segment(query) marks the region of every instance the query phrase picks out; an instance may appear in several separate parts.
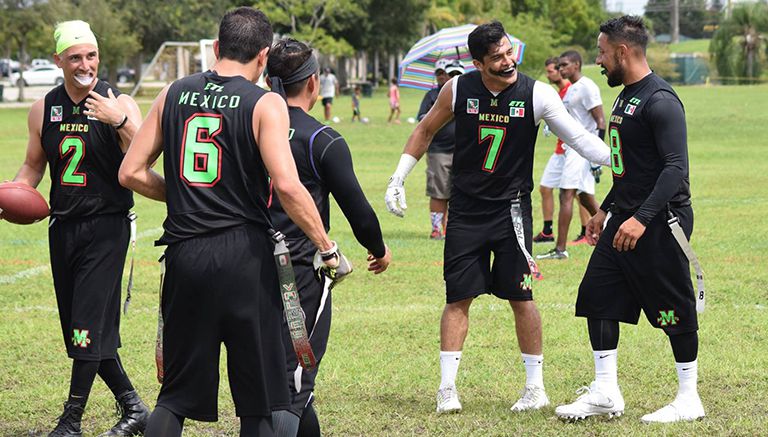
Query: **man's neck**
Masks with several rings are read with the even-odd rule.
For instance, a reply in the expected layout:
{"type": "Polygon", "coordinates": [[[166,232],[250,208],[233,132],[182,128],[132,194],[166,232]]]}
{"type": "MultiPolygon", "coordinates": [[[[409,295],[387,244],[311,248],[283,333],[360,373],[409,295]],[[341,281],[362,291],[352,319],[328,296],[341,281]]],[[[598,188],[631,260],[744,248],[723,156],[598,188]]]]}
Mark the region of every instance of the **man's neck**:
{"type": "Polygon", "coordinates": [[[627,69],[622,82],[624,86],[628,86],[640,81],[647,76],[653,72],[648,65],[647,60],[644,58],[634,65],[630,65],[627,69]]]}
{"type": "Polygon", "coordinates": [[[297,107],[302,109],[303,111],[308,113],[310,111],[311,101],[311,96],[307,96],[302,94],[302,95],[294,97],[288,97],[286,100],[288,107],[297,107]]]}
{"type": "Polygon", "coordinates": [[[580,72],[582,71],[576,71],[570,79],[571,84],[575,83],[583,77],[583,74],[580,72]]]}
{"type": "Polygon", "coordinates": [[[256,82],[258,79],[260,74],[255,74],[258,72],[257,65],[257,59],[254,59],[247,64],[243,64],[237,61],[224,58],[223,59],[219,59],[211,69],[216,72],[219,76],[226,77],[230,77],[241,76],[251,82],[256,82]]]}
{"type": "Polygon", "coordinates": [[[517,81],[519,72],[515,70],[512,82],[507,82],[490,74],[486,73],[481,73],[481,79],[486,89],[492,93],[500,93],[513,84],[517,81]]]}
{"type": "Polygon", "coordinates": [[[88,96],[90,91],[94,89],[98,80],[95,77],[90,86],[86,88],[80,88],[69,82],[65,82],[65,90],[68,95],[72,101],[77,103],[82,101],[88,96]]]}

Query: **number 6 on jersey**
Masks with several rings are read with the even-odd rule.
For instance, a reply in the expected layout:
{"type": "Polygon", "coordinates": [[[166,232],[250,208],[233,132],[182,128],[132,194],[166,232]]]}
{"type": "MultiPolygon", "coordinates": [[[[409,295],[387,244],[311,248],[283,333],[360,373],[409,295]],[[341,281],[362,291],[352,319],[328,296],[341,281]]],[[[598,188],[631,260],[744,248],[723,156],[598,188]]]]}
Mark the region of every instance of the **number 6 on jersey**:
{"type": "Polygon", "coordinates": [[[184,135],[181,151],[181,177],[189,186],[206,187],[212,187],[220,180],[221,162],[221,148],[214,138],[222,131],[222,114],[207,114],[197,113],[188,118],[185,124],[184,135]]]}

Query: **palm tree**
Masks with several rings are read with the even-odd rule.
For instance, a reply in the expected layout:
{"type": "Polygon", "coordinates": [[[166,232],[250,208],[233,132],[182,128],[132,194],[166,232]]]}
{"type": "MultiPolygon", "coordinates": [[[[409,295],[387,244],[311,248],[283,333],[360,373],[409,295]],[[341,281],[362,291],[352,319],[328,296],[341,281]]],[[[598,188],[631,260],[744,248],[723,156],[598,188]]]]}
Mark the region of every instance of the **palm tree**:
{"type": "Polygon", "coordinates": [[[760,2],[755,4],[741,5],[734,9],[730,18],[723,22],[713,36],[710,46],[710,51],[719,75],[723,78],[725,83],[754,83],[759,81],[765,60],[765,54],[760,50],[766,38],[768,31],[768,4],[760,2]]]}

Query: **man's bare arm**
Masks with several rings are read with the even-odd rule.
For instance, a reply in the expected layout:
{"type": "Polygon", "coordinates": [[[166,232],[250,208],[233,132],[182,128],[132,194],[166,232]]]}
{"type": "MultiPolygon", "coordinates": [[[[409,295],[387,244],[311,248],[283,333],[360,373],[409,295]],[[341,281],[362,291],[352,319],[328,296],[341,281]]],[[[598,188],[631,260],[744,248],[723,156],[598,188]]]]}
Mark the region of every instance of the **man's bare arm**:
{"type": "Polygon", "coordinates": [[[41,137],[43,120],[44,104],[44,100],[40,99],[33,104],[28,115],[28,143],[24,162],[15,176],[14,181],[24,183],[36,188],[44,176],[47,159],[42,144],[41,137]]]}

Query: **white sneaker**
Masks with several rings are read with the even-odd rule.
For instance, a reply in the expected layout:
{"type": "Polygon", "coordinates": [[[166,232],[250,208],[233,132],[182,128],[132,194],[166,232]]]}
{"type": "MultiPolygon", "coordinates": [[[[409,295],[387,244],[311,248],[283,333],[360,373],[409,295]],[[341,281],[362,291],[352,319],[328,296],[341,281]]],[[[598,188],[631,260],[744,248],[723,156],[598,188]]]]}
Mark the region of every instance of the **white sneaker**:
{"type": "Polygon", "coordinates": [[[438,414],[451,413],[457,413],[461,411],[462,407],[459,398],[457,390],[455,386],[445,386],[447,387],[440,388],[437,393],[437,407],[436,411],[438,414]]]}
{"type": "Polygon", "coordinates": [[[522,393],[522,397],[511,407],[511,411],[516,412],[531,410],[537,410],[546,406],[549,405],[549,400],[545,392],[544,388],[536,385],[526,385],[522,393]]]}
{"type": "Polygon", "coordinates": [[[669,423],[681,421],[691,421],[703,418],[705,415],[704,409],[698,394],[694,396],[687,396],[684,398],[677,397],[673,402],[652,413],[642,416],[641,422],[648,424],[653,423],[669,423]]]}
{"type": "Polygon", "coordinates": [[[575,392],[580,395],[576,401],[570,404],[558,406],[555,411],[556,416],[563,420],[572,421],[576,421],[590,416],[605,415],[609,418],[619,417],[623,414],[625,405],[618,386],[613,390],[602,390],[598,388],[596,382],[592,382],[589,387],[582,387],[575,392]]]}

